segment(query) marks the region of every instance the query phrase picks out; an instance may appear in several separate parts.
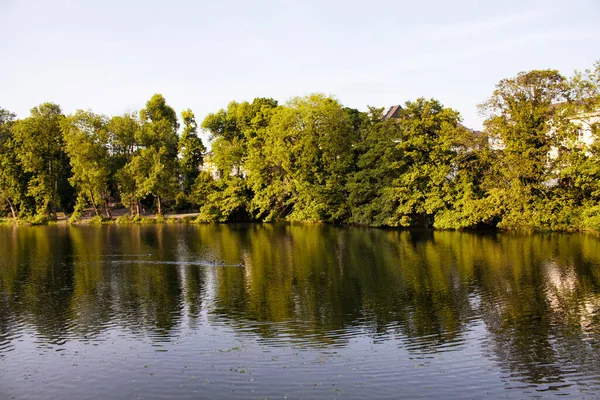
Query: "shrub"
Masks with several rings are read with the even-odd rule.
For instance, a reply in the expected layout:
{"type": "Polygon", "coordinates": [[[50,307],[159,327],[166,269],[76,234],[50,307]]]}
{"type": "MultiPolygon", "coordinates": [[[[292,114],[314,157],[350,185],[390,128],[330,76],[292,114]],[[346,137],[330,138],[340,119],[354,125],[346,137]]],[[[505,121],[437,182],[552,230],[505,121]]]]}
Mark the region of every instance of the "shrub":
{"type": "Polygon", "coordinates": [[[44,215],[37,215],[30,217],[28,221],[30,225],[35,226],[43,225],[47,225],[48,223],[48,218],[44,215]]]}

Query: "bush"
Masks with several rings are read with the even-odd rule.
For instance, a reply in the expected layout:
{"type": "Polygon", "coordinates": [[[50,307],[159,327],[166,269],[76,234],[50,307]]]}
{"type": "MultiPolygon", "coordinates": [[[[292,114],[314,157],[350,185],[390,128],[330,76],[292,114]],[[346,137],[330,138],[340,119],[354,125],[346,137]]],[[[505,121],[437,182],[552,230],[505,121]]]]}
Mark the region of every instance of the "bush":
{"type": "Polygon", "coordinates": [[[181,192],[176,195],[175,200],[175,210],[180,211],[187,210],[191,208],[191,204],[189,201],[188,197],[185,193],[181,192]]]}
{"type": "Polygon", "coordinates": [[[88,220],[88,224],[93,225],[97,225],[111,223],[114,221],[110,218],[108,218],[100,216],[95,216],[88,220]]]}
{"type": "Polygon", "coordinates": [[[582,224],[585,229],[600,231],[600,206],[594,206],[584,209],[582,215],[582,224]]]}
{"type": "Polygon", "coordinates": [[[33,216],[28,219],[28,223],[33,226],[46,225],[48,224],[48,218],[44,215],[36,215],[34,216],[33,216]]]}
{"type": "Polygon", "coordinates": [[[130,215],[126,214],[118,217],[117,218],[115,222],[117,224],[128,224],[132,223],[132,218],[130,215]]]}
{"type": "Polygon", "coordinates": [[[81,218],[81,213],[77,210],[73,212],[69,218],[68,221],[70,224],[74,224],[78,222],[81,218]]]}

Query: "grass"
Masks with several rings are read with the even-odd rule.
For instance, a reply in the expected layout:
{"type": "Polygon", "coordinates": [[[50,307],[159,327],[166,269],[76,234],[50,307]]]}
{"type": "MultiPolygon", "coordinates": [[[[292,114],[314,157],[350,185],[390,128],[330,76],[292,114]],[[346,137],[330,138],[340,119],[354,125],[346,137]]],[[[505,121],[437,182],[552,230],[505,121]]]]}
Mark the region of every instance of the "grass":
{"type": "MultiPolygon", "coordinates": [[[[153,224],[158,222],[158,217],[157,219],[136,215],[132,217],[129,215],[124,215],[119,217],[118,217],[115,222],[115,223],[120,225],[131,224],[153,224]]],[[[160,221],[160,222],[164,222],[164,216],[162,221],[160,221]]]]}

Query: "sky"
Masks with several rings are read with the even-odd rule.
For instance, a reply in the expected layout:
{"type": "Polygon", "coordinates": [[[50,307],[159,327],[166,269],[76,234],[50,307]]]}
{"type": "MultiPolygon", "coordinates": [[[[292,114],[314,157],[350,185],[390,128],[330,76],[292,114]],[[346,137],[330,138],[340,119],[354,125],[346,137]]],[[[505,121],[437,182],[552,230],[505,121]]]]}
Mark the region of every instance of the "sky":
{"type": "Polygon", "coordinates": [[[423,97],[436,99],[460,112],[466,125],[475,129],[482,128],[483,119],[476,106],[490,97],[498,81],[531,69],[557,69],[566,76],[593,66],[600,58],[600,0],[443,1],[312,1],[252,1],[58,0],[0,0],[0,106],[26,117],[33,106],[49,101],[60,104],[66,114],[82,108],[111,116],[139,110],[154,93],[161,93],[176,111],[192,108],[199,122],[209,113],[226,107],[229,102],[251,100],[256,97],[272,97],[282,103],[293,97],[317,92],[335,96],[344,106],[365,110],[367,106],[386,107],[423,97]]]}

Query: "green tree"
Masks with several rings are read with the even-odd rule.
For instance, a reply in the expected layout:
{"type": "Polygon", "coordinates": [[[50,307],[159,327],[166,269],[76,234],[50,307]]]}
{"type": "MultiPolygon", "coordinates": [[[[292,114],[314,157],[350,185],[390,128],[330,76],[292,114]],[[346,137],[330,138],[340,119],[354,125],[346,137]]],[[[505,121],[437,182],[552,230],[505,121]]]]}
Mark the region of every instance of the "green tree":
{"type": "Polygon", "coordinates": [[[135,120],[130,116],[114,121],[111,127],[118,136],[114,134],[115,142],[121,150],[122,158],[128,162],[119,170],[117,175],[122,201],[136,206],[138,214],[140,210],[139,200],[151,194],[156,201],[157,210],[158,214],[162,214],[163,201],[174,197],[178,187],[177,170],[178,141],[177,130],[179,126],[174,109],[169,106],[163,96],[156,93],[146,104],[146,108],[140,111],[140,126],[136,127],[135,120]]]}
{"type": "Polygon", "coordinates": [[[264,153],[257,157],[253,155],[252,167],[248,172],[255,195],[254,205],[259,215],[268,220],[286,218],[290,220],[327,221],[341,221],[347,213],[345,185],[348,173],[353,166],[353,126],[350,116],[335,99],[319,94],[314,94],[306,97],[298,97],[291,100],[284,106],[274,110],[267,128],[259,134],[264,135],[264,153]]]}
{"type": "Polygon", "coordinates": [[[383,109],[370,107],[367,116],[361,125],[360,138],[355,146],[357,170],[349,177],[347,185],[348,195],[348,203],[351,210],[349,222],[359,224],[380,226],[386,223],[386,214],[384,210],[385,205],[383,197],[383,189],[391,186],[394,178],[392,171],[394,167],[400,163],[402,154],[396,146],[401,136],[400,124],[394,119],[384,120],[383,109]]]}
{"type": "Polygon", "coordinates": [[[98,208],[102,206],[107,217],[111,216],[108,204],[111,197],[109,182],[111,173],[109,155],[109,135],[106,127],[108,118],[88,111],[79,110],[62,121],[62,127],[65,145],[65,150],[70,159],[72,175],[69,180],[77,191],[77,198],[76,211],[82,210],[90,203],[94,209],[97,216],[99,214],[98,208]]]}
{"type": "Polygon", "coordinates": [[[0,203],[5,203],[7,204],[13,218],[18,218],[18,208],[25,198],[27,179],[16,157],[12,130],[16,115],[5,109],[0,108],[0,203]]]}
{"type": "MultiPolygon", "coordinates": [[[[209,196],[194,195],[195,199],[203,198],[200,211],[202,221],[224,221],[252,219],[252,203],[253,193],[249,184],[248,155],[248,147],[250,143],[256,144],[256,139],[259,131],[264,130],[268,123],[271,109],[277,107],[277,103],[274,99],[256,98],[252,103],[246,102],[241,103],[231,102],[226,109],[207,116],[202,123],[202,128],[210,133],[211,143],[210,164],[215,167],[222,178],[209,185],[214,191],[209,196]]],[[[196,193],[205,193],[208,182],[207,178],[200,175],[193,190],[196,193]]]]}
{"type": "Polygon", "coordinates": [[[568,92],[568,86],[565,78],[556,70],[535,70],[519,73],[516,77],[500,81],[491,98],[480,106],[481,112],[488,116],[485,122],[486,132],[492,137],[500,140],[501,148],[497,150],[498,156],[496,166],[499,178],[490,187],[482,209],[496,213],[501,227],[534,227],[540,223],[540,216],[549,210],[543,210],[542,199],[547,199],[551,194],[549,180],[552,176],[553,167],[549,154],[551,148],[560,145],[560,139],[552,128],[554,113],[553,105],[566,99],[568,92]]]}
{"type": "Polygon", "coordinates": [[[444,107],[436,100],[426,100],[421,98],[413,102],[407,102],[401,112],[399,120],[401,135],[395,146],[401,155],[400,161],[392,166],[392,175],[395,177],[391,186],[383,188],[383,202],[387,216],[386,225],[395,226],[406,226],[418,221],[429,225],[433,224],[435,215],[440,211],[448,207],[452,202],[451,196],[456,172],[457,143],[464,132],[459,123],[460,117],[457,111],[444,107]]]}
{"type": "Polygon", "coordinates": [[[189,109],[182,111],[181,115],[184,126],[183,133],[179,139],[180,171],[182,179],[183,190],[186,195],[190,193],[191,188],[199,174],[203,159],[203,155],[206,149],[197,133],[197,124],[193,112],[189,109]]]}
{"type": "Polygon", "coordinates": [[[121,116],[115,116],[110,119],[106,126],[109,136],[109,141],[111,169],[111,186],[115,192],[119,193],[122,204],[130,208],[131,213],[140,213],[140,198],[138,197],[135,179],[135,172],[131,167],[131,162],[136,152],[140,147],[137,141],[140,136],[141,125],[139,120],[135,114],[125,114],[121,116]]]}
{"type": "Polygon", "coordinates": [[[600,119],[598,113],[600,109],[600,62],[596,62],[593,69],[588,69],[582,72],[576,72],[568,82],[569,88],[569,101],[563,102],[556,110],[552,128],[557,134],[559,141],[558,145],[554,151],[555,158],[553,172],[556,185],[553,189],[554,195],[560,202],[569,208],[562,213],[572,217],[566,221],[571,229],[579,227],[577,223],[583,228],[592,229],[600,229],[600,156],[600,119]],[[581,141],[588,135],[593,140],[590,144],[581,141]],[[582,221],[574,221],[578,217],[582,217],[582,221]]]}
{"type": "Polygon", "coordinates": [[[13,128],[15,143],[15,150],[17,158],[23,167],[24,171],[31,174],[31,178],[28,184],[28,194],[34,198],[36,203],[36,211],[38,215],[46,214],[50,219],[56,219],[56,211],[58,207],[67,205],[67,197],[71,194],[72,189],[68,182],[70,171],[68,158],[64,150],[64,142],[60,126],[64,116],[59,106],[52,103],[45,103],[32,109],[30,117],[17,121],[13,128]]]}
{"type": "Polygon", "coordinates": [[[358,160],[358,169],[348,181],[349,199],[352,209],[351,222],[380,226],[408,226],[416,223],[430,225],[434,223],[436,214],[451,207],[459,170],[459,161],[458,156],[461,148],[470,146],[462,143],[467,130],[459,124],[460,116],[456,111],[444,107],[436,100],[421,99],[412,102],[408,102],[400,109],[398,118],[385,120],[381,109],[372,108],[363,128],[360,142],[357,146],[358,160]]]}

